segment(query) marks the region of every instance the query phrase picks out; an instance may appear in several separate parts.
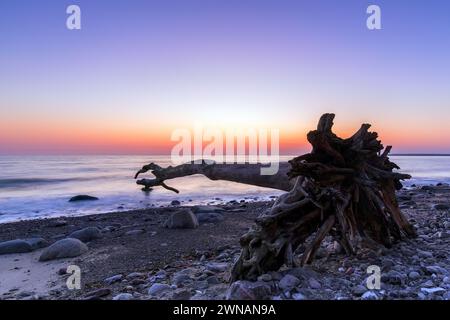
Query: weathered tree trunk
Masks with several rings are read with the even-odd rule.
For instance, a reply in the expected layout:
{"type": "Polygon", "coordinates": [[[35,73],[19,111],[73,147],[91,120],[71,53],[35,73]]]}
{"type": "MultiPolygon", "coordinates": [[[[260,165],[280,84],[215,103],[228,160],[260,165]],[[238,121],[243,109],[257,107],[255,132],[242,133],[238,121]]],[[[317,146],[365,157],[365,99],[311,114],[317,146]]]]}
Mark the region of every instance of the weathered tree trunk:
{"type": "Polygon", "coordinates": [[[278,172],[274,175],[261,175],[261,164],[217,164],[210,161],[202,161],[202,163],[188,163],[173,167],[163,168],[153,163],[146,165],[136,174],[135,179],[140,174],[150,171],[156,177],[153,179],[143,179],[137,180],[137,185],[144,185],[144,190],[148,190],[156,186],[160,186],[178,193],[177,189],[170,187],[165,184],[166,180],[198,174],[203,175],[212,180],[223,180],[276,189],[285,191],[289,191],[293,185],[287,174],[290,168],[290,164],[286,162],[280,163],[278,172]]]}
{"type": "Polygon", "coordinates": [[[341,139],[332,132],[334,114],[324,114],[319,121],[317,129],[308,133],[307,137],[313,148],[311,152],[293,159],[287,163],[281,163],[279,172],[272,176],[264,176],[260,174],[261,165],[243,164],[208,164],[204,162],[200,164],[190,163],[174,167],[162,168],[153,163],[145,166],[135,175],[151,170],[156,179],[144,179],[136,181],[146,189],[156,186],[162,186],[177,193],[177,190],[166,185],[164,180],[196,174],[202,174],[213,180],[225,180],[289,191],[278,198],[272,208],[258,218],[254,227],[241,238],[242,253],[232,269],[232,280],[243,279],[256,279],[258,275],[273,270],[278,270],[283,264],[292,265],[295,261],[295,250],[302,244],[308,244],[300,259],[300,264],[310,263],[324,238],[329,235],[339,242],[349,255],[355,252],[358,241],[363,238],[370,239],[387,247],[391,246],[392,242],[404,236],[411,237],[415,236],[415,231],[400,211],[396,199],[395,191],[402,187],[400,180],[409,179],[410,175],[393,172],[399,166],[389,161],[390,145],[383,150],[383,146],[377,139],[377,133],[368,131],[371,125],[365,124],[350,138],[341,139]]]}

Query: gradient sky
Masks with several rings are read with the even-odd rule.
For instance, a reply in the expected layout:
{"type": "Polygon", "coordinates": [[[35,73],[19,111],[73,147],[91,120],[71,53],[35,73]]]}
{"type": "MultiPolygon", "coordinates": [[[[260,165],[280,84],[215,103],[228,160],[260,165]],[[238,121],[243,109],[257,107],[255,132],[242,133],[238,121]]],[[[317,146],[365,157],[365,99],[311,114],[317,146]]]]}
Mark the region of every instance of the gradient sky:
{"type": "Polygon", "coordinates": [[[371,122],[385,144],[394,144],[394,152],[450,153],[450,0],[345,1],[319,0],[310,1],[292,0],[106,0],[66,1],[0,0],[0,154],[47,153],[138,153],[167,154],[174,145],[169,136],[175,128],[191,128],[197,123],[222,127],[277,128],[281,130],[281,152],[293,154],[305,150],[305,133],[314,127],[321,112],[335,112],[336,132],[347,136],[363,122],[371,122]],[[382,10],[382,31],[369,31],[366,27],[366,9],[369,4],[378,4],[382,10]],[[82,31],[66,30],[66,6],[78,4],[82,11],[82,31]]]}

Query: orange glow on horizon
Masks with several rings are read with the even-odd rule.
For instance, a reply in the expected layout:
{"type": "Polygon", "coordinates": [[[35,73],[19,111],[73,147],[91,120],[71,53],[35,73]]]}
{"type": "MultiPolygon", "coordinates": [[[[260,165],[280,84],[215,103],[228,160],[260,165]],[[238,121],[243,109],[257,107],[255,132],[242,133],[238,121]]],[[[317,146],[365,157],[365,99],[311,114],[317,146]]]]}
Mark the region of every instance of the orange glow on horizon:
{"type": "MultiPolygon", "coordinates": [[[[172,125],[152,123],[136,125],[130,122],[125,121],[117,123],[95,119],[88,121],[60,121],[48,119],[44,121],[21,120],[17,121],[0,121],[0,144],[7,153],[30,153],[49,152],[74,153],[151,154],[170,154],[171,149],[177,142],[171,141],[171,134],[176,127],[172,125]]],[[[443,145],[442,136],[449,136],[450,129],[432,130],[425,130],[425,126],[418,130],[405,126],[398,129],[387,124],[383,125],[370,128],[380,133],[380,138],[385,146],[394,145],[393,153],[397,150],[413,149],[419,146],[428,150],[437,149],[449,146],[443,145]]],[[[306,152],[311,148],[306,139],[307,131],[315,129],[315,124],[306,129],[286,126],[280,130],[280,154],[296,154],[306,152]]],[[[335,133],[344,138],[352,135],[360,127],[349,124],[344,124],[336,121],[335,133]]],[[[190,125],[184,128],[190,129],[190,125]]],[[[209,142],[203,142],[205,146],[209,142]]]]}

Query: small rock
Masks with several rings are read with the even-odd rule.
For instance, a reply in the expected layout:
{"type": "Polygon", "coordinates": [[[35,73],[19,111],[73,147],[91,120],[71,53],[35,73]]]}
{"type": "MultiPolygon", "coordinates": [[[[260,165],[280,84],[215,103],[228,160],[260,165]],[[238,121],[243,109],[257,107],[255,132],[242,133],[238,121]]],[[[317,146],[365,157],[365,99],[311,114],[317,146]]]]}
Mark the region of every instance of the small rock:
{"type": "Polygon", "coordinates": [[[428,294],[440,294],[445,292],[447,291],[443,288],[439,287],[434,287],[432,288],[420,288],[421,292],[428,294]]]}
{"type": "Polygon", "coordinates": [[[413,280],[420,278],[420,274],[419,273],[415,271],[411,271],[408,275],[409,278],[413,280]]]}
{"type": "Polygon", "coordinates": [[[67,269],[65,268],[60,268],[57,273],[59,275],[66,275],[67,273],[67,269]]]}
{"type": "Polygon", "coordinates": [[[94,299],[98,299],[102,297],[104,297],[110,294],[111,292],[111,290],[107,288],[101,288],[88,293],[83,297],[86,299],[90,299],[88,300],[94,299]]]}
{"type": "Polygon", "coordinates": [[[73,197],[68,201],[70,202],[87,201],[91,201],[100,200],[96,197],[95,197],[87,195],[78,195],[73,197]]]}
{"type": "Polygon", "coordinates": [[[265,273],[267,274],[262,274],[262,275],[258,277],[258,281],[263,281],[267,282],[272,281],[272,275],[265,273]]]}
{"type": "Polygon", "coordinates": [[[210,285],[215,285],[221,283],[217,277],[218,276],[208,276],[210,277],[206,278],[207,283],[210,285]]]}
{"type": "Polygon", "coordinates": [[[430,288],[434,286],[434,284],[432,280],[428,280],[422,284],[423,287],[430,288]]]}
{"type": "Polygon", "coordinates": [[[206,265],[206,267],[207,269],[213,272],[223,272],[227,270],[229,266],[228,263],[221,263],[215,262],[211,262],[206,265]]]}
{"type": "Polygon", "coordinates": [[[121,293],[117,295],[112,298],[112,300],[131,300],[133,299],[133,295],[129,293],[121,293]]]}
{"type": "Polygon", "coordinates": [[[269,299],[273,291],[270,285],[265,282],[259,282],[261,281],[253,282],[242,280],[240,280],[235,282],[231,285],[227,291],[226,296],[226,300],[262,300],[269,299]]]}
{"type": "Polygon", "coordinates": [[[367,288],[361,285],[358,285],[356,286],[352,289],[353,296],[354,295],[358,297],[362,296],[367,290],[367,288]]]}
{"type": "Polygon", "coordinates": [[[127,231],[125,234],[125,236],[132,236],[141,234],[145,233],[145,230],[141,229],[135,229],[133,230],[127,231]]]}
{"type": "Polygon", "coordinates": [[[173,276],[172,283],[177,286],[178,286],[184,283],[193,280],[187,274],[182,272],[178,272],[173,276]]]}
{"type": "Polygon", "coordinates": [[[199,290],[203,290],[208,288],[209,287],[209,283],[206,281],[196,281],[193,286],[195,288],[193,289],[199,290]]]}
{"type": "Polygon", "coordinates": [[[321,285],[316,279],[312,278],[311,277],[308,281],[309,287],[313,289],[321,289],[322,286],[321,285]]]}
{"type": "Polygon", "coordinates": [[[293,294],[292,295],[292,299],[295,300],[307,300],[306,296],[301,293],[295,293],[293,294]]]}
{"type": "Polygon", "coordinates": [[[362,300],[378,300],[378,295],[375,293],[371,291],[366,291],[361,297],[362,300]]]}
{"type": "Polygon", "coordinates": [[[177,200],[173,200],[172,202],[171,200],[171,205],[174,206],[178,206],[182,203],[181,202],[177,200]]]}
{"type": "Polygon", "coordinates": [[[425,268],[428,273],[431,274],[444,274],[444,275],[448,273],[447,270],[441,267],[436,265],[437,266],[428,266],[425,268]]]}
{"type": "Polygon", "coordinates": [[[48,225],[51,227],[60,227],[65,226],[67,225],[67,221],[62,219],[58,219],[53,221],[48,225]]]}
{"type": "Polygon", "coordinates": [[[44,250],[40,256],[39,261],[46,261],[56,259],[74,257],[81,255],[88,251],[88,247],[84,243],[77,239],[70,238],[66,238],[58,241],[53,244],[44,250]]]}
{"type": "Polygon", "coordinates": [[[281,279],[279,283],[279,287],[284,291],[290,291],[300,283],[300,280],[296,277],[292,275],[288,274],[281,279]]]}
{"type": "Polygon", "coordinates": [[[88,242],[102,237],[99,229],[95,227],[88,227],[83,229],[72,232],[68,237],[77,239],[83,242],[88,242]]]}
{"type": "Polygon", "coordinates": [[[384,275],[383,275],[381,279],[383,282],[395,285],[401,285],[403,282],[405,278],[405,276],[399,272],[394,270],[392,270],[390,271],[384,275]]]}
{"type": "Polygon", "coordinates": [[[172,213],[172,215],[165,221],[164,226],[167,228],[173,229],[178,228],[193,229],[198,227],[199,225],[197,218],[192,212],[192,211],[188,209],[185,209],[172,213]]]}
{"type": "Polygon", "coordinates": [[[171,287],[169,285],[160,283],[154,283],[148,290],[148,294],[153,296],[158,295],[166,291],[171,289],[171,287]]]}
{"type": "Polygon", "coordinates": [[[189,300],[191,297],[191,293],[189,290],[185,289],[177,289],[179,290],[175,290],[172,296],[172,299],[175,300],[189,300]]]}
{"type": "Polygon", "coordinates": [[[418,253],[420,257],[427,258],[433,258],[433,253],[429,251],[424,251],[418,250],[418,253]]]}
{"type": "Polygon", "coordinates": [[[122,281],[123,277],[123,275],[121,274],[117,274],[119,275],[115,275],[107,278],[103,281],[107,284],[110,285],[114,283],[122,281]]]}
{"type": "Polygon", "coordinates": [[[126,276],[126,278],[131,280],[132,279],[141,278],[145,276],[145,274],[138,272],[134,272],[129,274],[126,276]]]}
{"type": "Polygon", "coordinates": [[[35,292],[25,291],[23,291],[19,293],[15,296],[17,297],[15,298],[22,299],[35,295],[35,292]]]}

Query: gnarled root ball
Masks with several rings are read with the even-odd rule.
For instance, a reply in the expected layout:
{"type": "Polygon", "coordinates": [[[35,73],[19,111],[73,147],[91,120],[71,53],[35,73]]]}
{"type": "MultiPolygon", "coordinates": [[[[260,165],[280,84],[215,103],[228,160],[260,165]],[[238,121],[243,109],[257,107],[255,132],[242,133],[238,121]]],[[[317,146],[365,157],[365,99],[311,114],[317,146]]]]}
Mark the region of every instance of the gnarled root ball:
{"type": "Polygon", "coordinates": [[[307,137],[312,146],[312,152],[293,159],[289,162],[291,166],[287,176],[296,182],[292,189],[277,200],[269,211],[258,218],[255,226],[241,238],[242,253],[232,268],[232,280],[246,279],[253,280],[258,276],[269,271],[277,270],[284,264],[291,266],[295,261],[294,251],[302,244],[306,244],[306,248],[300,258],[300,265],[310,263],[324,238],[329,235],[339,242],[348,254],[355,253],[359,240],[365,238],[389,248],[393,242],[402,238],[416,236],[415,230],[400,211],[394,192],[402,187],[401,180],[410,179],[409,175],[393,171],[400,168],[388,158],[391,146],[385,148],[377,138],[377,133],[368,131],[370,124],[364,124],[352,137],[345,139],[340,138],[332,132],[334,114],[324,114],[320,119],[316,130],[309,132],[307,137]]]}

